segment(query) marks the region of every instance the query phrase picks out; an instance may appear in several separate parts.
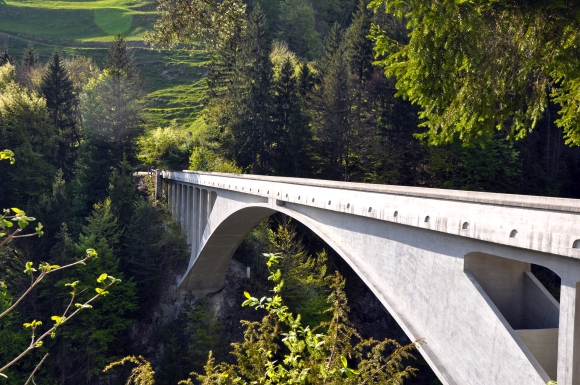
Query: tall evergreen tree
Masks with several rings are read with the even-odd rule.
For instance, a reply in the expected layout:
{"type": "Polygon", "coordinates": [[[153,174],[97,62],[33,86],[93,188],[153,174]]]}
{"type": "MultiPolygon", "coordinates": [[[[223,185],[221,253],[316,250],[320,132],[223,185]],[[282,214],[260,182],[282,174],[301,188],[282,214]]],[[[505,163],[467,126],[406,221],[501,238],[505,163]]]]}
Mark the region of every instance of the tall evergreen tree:
{"type": "Polygon", "coordinates": [[[273,122],[275,129],[275,134],[280,138],[275,148],[274,170],[276,175],[301,177],[308,176],[311,163],[309,153],[311,135],[307,120],[302,112],[301,103],[295,71],[290,58],[287,58],[283,64],[279,75],[274,84],[273,122]]]}
{"type": "Polygon", "coordinates": [[[241,46],[240,61],[237,66],[236,79],[231,97],[232,119],[231,129],[233,140],[233,150],[238,164],[254,173],[261,174],[271,172],[271,152],[276,139],[271,131],[271,88],[273,72],[270,57],[271,46],[266,34],[266,17],[258,3],[249,18],[247,32],[241,46]]]}
{"type": "Polygon", "coordinates": [[[84,217],[88,216],[88,208],[107,197],[110,172],[126,159],[131,166],[135,160],[135,139],[142,131],[143,127],[141,93],[138,76],[123,38],[119,34],[111,44],[109,54],[105,60],[107,67],[99,78],[93,79],[84,87],[81,102],[84,140],[79,149],[79,158],[76,164],[74,188],[75,192],[74,206],[76,230],[84,217]]]}
{"type": "MultiPolygon", "coordinates": [[[[72,176],[73,165],[76,158],[76,154],[81,138],[79,127],[79,99],[74,89],[73,83],[66,68],[63,63],[57,50],[55,50],[50,60],[46,71],[42,79],[41,88],[43,94],[46,100],[47,108],[58,137],[58,149],[55,161],[55,166],[63,170],[65,179],[70,180],[72,176]]],[[[32,60],[32,56],[27,59],[32,60]]]]}
{"type": "Polygon", "coordinates": [[[22,65],[26,67],[32,67],[38,64],[38,55],[36,51],[32,42],[29,42],[26,49],[23,54],[22,61],[22,65]]]}
{"type": "Polygon", "coordinates": [[[373,67],[372,62],[374,58],[373,45],[372,41],[366,37],[370,34],[371,18],[370,10],[366,7],[367,3],[365,0],[360,0],[358,7],[353,17],[353,21],[346,33],[346,42],[347,56],[349,63],[349,67],[351,71],[357,78],[360,84],[373,75],[373,67]]]}
{"type": "Polygon", "coordinates": [[[1,53],[0,54],[0,66],[2,66],[8,63],[12,63],[12,59],[9,54],[8,52],[8,48],[6,43],[5,42],[1,53]]]}
{"type": "Polygon", "coordinates": [[[353,102],[350,78],[344,40],[344,31],[336,24],[331,30],[326,40],[325,53],[322,63],[322,81],[316,92],[316,97],[312,105],[314,117],[315,133],[317,137],[318,157],[320,164],[320,171],[324,178],[340,180],[349,180],[351,142],[354,137],[352,133],[351,111],[353,102]]]}
{"type": "Polygon", "coordinates": [[[119,32],[115,37],[112,43],[110,44],[108,54],[104,60],[104,69],[110,73],[108,74],[119,78],[123,77],[130,81],[138,82],[139,78],[138,73],[124,37],[119,32]]]}

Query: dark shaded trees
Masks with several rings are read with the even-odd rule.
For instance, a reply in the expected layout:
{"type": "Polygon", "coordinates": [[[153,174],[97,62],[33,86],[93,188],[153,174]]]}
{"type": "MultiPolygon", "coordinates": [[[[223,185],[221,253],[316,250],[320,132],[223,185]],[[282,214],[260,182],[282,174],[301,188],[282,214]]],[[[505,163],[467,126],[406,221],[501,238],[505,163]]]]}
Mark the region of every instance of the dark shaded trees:
{"type": "Polygon", "coordinates": [[[273,169],[277,175],[302,177],[309,176],[312,164],[311,159],[311,143],[312,137],[307,117],[303,112],[303,108],[299,92],[295,69],[290,59],[286,58],[282,65],[278,78],[274,80],[273,93],[273,104],[272,123],[277,140],[274,150],[274,160],[273,169]]]}
{"type": "MultiPolygon", "coordinates": [[[[59,52],[55,50],[50,60],[46,71],[42,79],[41,90],[46,100],[46,104],[53,126],[54,124],[57,141],[57,151],[55,155],[54,164],[56,167],[63,170],[65,180],[70,180],[72,177],[74,163],[76,159],[77,150],[81,140],[79,108],[79,99],[67,70],[60,56],[59,52]]],[[[33,60],[29,56],[28,60],[33,60]]]]}

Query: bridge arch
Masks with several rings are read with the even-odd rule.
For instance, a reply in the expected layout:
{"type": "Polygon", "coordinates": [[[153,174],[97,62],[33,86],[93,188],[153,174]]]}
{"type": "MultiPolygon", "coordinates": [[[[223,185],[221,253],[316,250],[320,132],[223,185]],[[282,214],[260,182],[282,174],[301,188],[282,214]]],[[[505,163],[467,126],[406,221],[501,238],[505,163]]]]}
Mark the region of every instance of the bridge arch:
{"type": "MultiPolygon", "coordinates": [[[[228,266],[237,248],[248,235],[260,222],[276,213],[282,213],[299,222],[305,226],[319,237],[348,264],[379,300],[398,324],[412,341],[423,338],[402,315],[398,313],[387,293],[382,290],[375,280],[368,279],[371,275],[367,268],[360,263],[363,259],[363,255],[358,255],[352,248],[348,247],[348,240],[330,236],[330,232],[327,227],[308,216],[287,208],[283,205],[277,205],[275,210],[260,203],[253,203],[227,213],[213,212],[208,221],[208,227],[204,233],[200,252],[196,255],[192,254],[189,264],[188,272],[178,284],[179,290],[193,291],[197,293],[209,293],[221,290],[225,284],[225,277],[228,266]]],[[[448,384],[456,384],[447,371],[441,364],[429,347],[425,345],[418,345],[418,349],[439,378],[448,384]]]]}

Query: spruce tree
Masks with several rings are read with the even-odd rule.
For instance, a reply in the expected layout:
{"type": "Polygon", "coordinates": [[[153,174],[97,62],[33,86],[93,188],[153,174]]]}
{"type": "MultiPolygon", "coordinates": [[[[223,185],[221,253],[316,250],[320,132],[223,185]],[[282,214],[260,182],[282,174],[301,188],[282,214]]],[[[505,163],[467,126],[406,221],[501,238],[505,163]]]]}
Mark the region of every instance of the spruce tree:
{"type": "Polygon", "coordinates": [[[280,138],[276,148],[274,163],[276,175],[302,177],[307,176],[310,165],[308,146],[309,147],[311,136],[307,120],[302,111],[295,70],[289,57],[283,64],[278,78],[274,85],[273,121],[276,135],[280,138]]]}
{"type": "Polygon", "coordinates": [[[81,139],[78,117],[79,98],[74,89],[73,83],[60,57],[59,53],[55,50],[50,60],[46,71],[42,79],[41,88],[43,94],[46,100],[47,108],[58,137],[58,149],[55,161],[55,166],[63,170],[64,174],[65,180],[70,180],[72,176],[72,170],[76,155],[77,149],[81,139]]]}
{"type": "Polygon", "coordinates": [[[324,40],[324,53],[321,58],[319,66],[320,66],[320,70],[323,75],[327,72],[330,65],[334,57],[338,51],[344,49],[344,43],[343,45],[344,35],[344,30],[339,23],[334,23],[331,28],[324,40]]]}
{"type": "Polygon", "coordinates": [[[354,139],[352,133],[352,90],[344,40],[343,30],[335,24],[326,39],[325,54],[322,62],[323,66],[322,71],[323,75],[321,85],[317,88],[315,100],[313,104],[315,119],[314,123],[318,142],[317,147],[322,176],[329,179],[342,180],[348,180],[349,176],[351,143],[354,139]]]}
{"type": "Polygon", "coordinates": [[[111,75],[118,78],[123,77],[132,82],[138,83],[139,79],[138,73],[131,55],[128,48],[126,41],[120,33],[115,36],[113,41],[110,45],[108,54],[104,60],[104,69],[111,75]]]}
{"type": "Polygon", "coordinates": [[[25,67],[32,67],[38,64],[38,54],[37,54],[35,49],[33,43],[29,42],[26,49],[23,54],[22,61],[22,65],[25,67]]]}
{"type": "Polygon", "coordinates": [[[240,61],[237,66],[236,81],[232,88],[231,103],[233,117],[231,127],[233,139],[233,152],[239,165],[248,169],[253,173],[269,173],[271,169],[271,152],[276,139],[271,131],[271,88],[273,72],[270,57],[271,45],[267,38],[266,17],[258,3],[249,18],[247,32],[241,46],[240,61]]]}
{"type": "Polygon", "coordinates": [[[357,77],[359,83],[362,83],[372,75],[373,71],[373,67],[372,63],[374,58],[373,45],[372,41],[366,37],[370,34],[371,17],[370,10],[368,9],[364,0],[360,0],[358,7],[353,17],[353,21],[346,33],[346,42],[347,56],[351,73],[357,77]]]}
{"type": "Polygon", "coordinates": [[[4,43],[3,50],[2,54],[1,52],[0,55],[0,66],[2,66],[8,63],[12,63],[12,59],[9,54],[8,52],[8,48],[6,43],[4,43]]]}

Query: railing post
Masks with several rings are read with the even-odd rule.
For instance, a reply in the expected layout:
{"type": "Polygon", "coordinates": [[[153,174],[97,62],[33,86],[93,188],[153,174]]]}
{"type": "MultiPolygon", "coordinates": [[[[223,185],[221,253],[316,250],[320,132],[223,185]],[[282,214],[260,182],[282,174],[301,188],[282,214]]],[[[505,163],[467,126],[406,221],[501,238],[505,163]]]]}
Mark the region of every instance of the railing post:
{"type": "Polygon", "coordinates": [[[155,199],[159,201],[162,197],[162,171],[160,170],[155,170],[155,199]]]}

